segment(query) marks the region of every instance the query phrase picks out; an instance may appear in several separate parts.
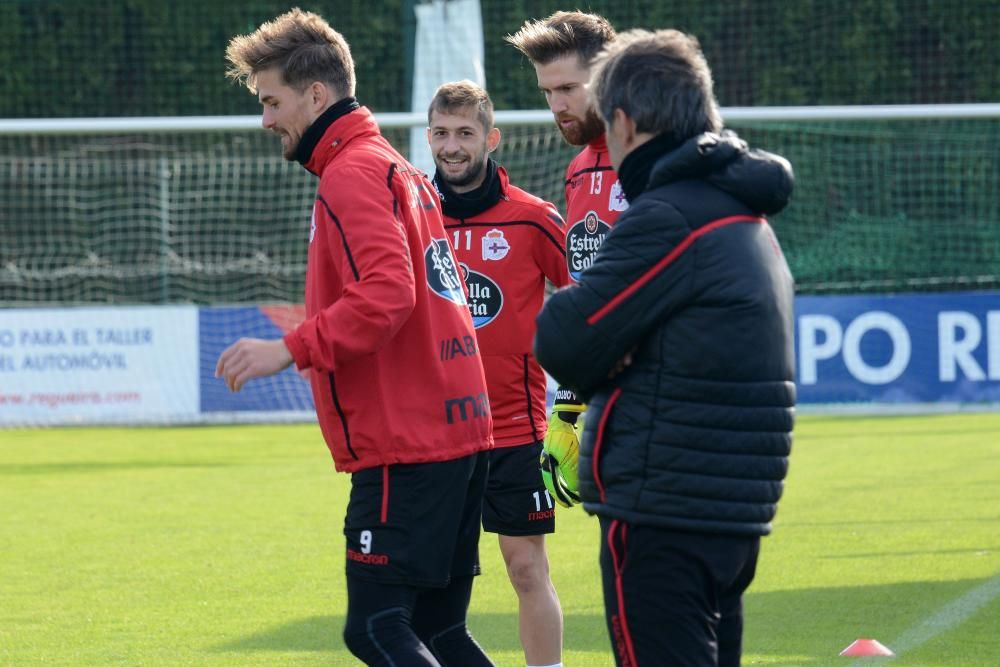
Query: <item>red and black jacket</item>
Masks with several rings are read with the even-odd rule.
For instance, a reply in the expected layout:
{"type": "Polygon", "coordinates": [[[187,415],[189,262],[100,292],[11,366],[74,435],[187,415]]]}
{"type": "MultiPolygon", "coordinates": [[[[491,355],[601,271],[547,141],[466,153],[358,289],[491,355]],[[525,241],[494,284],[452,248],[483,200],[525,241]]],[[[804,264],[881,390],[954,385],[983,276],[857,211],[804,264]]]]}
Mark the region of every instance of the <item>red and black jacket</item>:
{"type": "Polygon", "coordinates": [[[494,440],[497,447],[524,445],[543,439],[546,429],[546,378],[532,352],[535,318],[542,306],[546,278],[559,288],[570,283],[563,246],[564,224],[554,206],[510,184],[506,172],[490,160],[488,164],[487,178],[477,191],[456,196],[437,175],[434,181],[443,199],[445,225],[466,279],[470,308],[485,369],[493,420],[494,440]]]}
{"type": "Polygon", "coordinates": [[[320,176],[311,229],[305,295],[306,320],[284,338],[298,368],[309,368],[319,423],[338,470],[351,472],[375,466],[456,459],[491,447],[491,422],[482,363],[460,275],[443,224],[438,199],[428,178],[405,161],[382,136],[370,111],[356,107],[351,111],[330,109],[307,131],[298,150],[306,169],[320,176]]]}

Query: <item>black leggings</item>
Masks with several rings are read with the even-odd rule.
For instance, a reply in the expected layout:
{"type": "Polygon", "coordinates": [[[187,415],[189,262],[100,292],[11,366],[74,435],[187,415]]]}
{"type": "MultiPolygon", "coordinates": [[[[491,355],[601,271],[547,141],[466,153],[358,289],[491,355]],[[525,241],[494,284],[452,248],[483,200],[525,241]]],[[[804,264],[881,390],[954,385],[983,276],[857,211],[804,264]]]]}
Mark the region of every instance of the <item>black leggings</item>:
{"type": "Polygon", "coordinates": [[[399,585],[389,585],[351,577],[347,578],[348,612],[343,634],[345,644],[354,655],[371,667],[486,667],[494,665],[471,636],[466,628],[466,616],[471,595],[473,576],[454,578],[446,588],[418,588],[399,585]]]}

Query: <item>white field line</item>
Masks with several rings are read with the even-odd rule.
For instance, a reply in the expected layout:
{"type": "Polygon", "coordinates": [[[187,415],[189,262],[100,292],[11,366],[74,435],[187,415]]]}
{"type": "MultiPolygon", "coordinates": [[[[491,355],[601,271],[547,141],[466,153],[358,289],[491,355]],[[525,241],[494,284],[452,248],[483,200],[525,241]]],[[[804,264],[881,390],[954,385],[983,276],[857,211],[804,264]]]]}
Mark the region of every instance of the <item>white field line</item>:
{"type": "MultiPolygon", "coordinates": [[[[974,615],[978,610],[991,602],[1000,595],[1000,572],[979,586],[941,608],[937,613],[907,630],[892,642],[884,644],[898,656],[911,651],[939,635],[956,627],[974,615]]],[[[887,657],[862,658],[853,662],[850,667],[859,667],[885,663],[893,658],[887,657]]]]}

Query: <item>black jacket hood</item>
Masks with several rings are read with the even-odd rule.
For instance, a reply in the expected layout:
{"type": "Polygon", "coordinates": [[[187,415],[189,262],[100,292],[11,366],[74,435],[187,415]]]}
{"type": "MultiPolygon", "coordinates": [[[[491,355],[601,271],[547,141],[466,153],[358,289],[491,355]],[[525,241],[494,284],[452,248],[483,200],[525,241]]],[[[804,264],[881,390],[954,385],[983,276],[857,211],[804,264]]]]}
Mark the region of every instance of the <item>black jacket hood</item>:
{"type": "Polygon", "coordinates": [[[647,189],[689,178],[701,178],[732,195],[754,210],[767,215],[778,213],[789,203],[794,185],[794,178],[791,164],[781,156],[757,149],[750,150],[745,142],[732,131],[724,130],[721,134],[705,133],[690,139],[676,149],[660,157],[652,168],[647,189]]]}

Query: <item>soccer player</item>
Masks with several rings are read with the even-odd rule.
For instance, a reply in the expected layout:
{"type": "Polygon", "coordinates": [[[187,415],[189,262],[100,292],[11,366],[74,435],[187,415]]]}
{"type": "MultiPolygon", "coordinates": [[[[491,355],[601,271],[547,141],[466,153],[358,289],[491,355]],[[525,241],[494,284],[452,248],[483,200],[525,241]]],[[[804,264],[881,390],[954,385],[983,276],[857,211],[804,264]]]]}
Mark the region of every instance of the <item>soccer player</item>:
{"type": "Polygon", "coordinates": [[[295,9],[230,42],[227,51],[231,77],[245,83],[263,104],[263,126],[280,136],[285,159],[297,161],[320,178],[310,226],[304,322],[278,341],[241,339],[221,353],[216,372],[236,392],[250,379],[273,374],[293,363],[310,374],[319,423],[338,470],[351,473],[351,493],[345,517],[347,609],[343,638],[350,651],[368,665],[492,666],[465,626],[474,575],[478,574],[478,538],[491,437],[491,423],[482,364],[463,286],[431,183],[399,155],[381,135],[371,113],[356,102],[354,66],[347,42],[318,15],[295,9]]]}
{"type": "MultiPolygon", "coordinates": [[[[617,36],[609,21],[602,16],[576,11],[560,11],[542,20],[526,21],[519,31],[505,39],[529,59],[535,69],[538,86],[544,94],[557,126],[567,143],[584,148],[569,164],[565,173],[566,226],[565,243],[569,271],[573,280],[579,280],[582,272],[592,264],[600,247],[618,216],[629,206],[608,154],[604,125],[592,106],[587,93],[592,59],[617,36]]],[[[576,494],[579,418],[586,407],[570,389],[560,386],[556,392],[543,449],[542,465],[546,485],[561,504],[570,506],[579,500],[576,494]]]]}
{"type": "Polygon", "coordinates": [[[591,264],[603,240],[621,212],[627,209],[628,204],[608,155],[604,126],[590,104],[587,93],[591,62],[598,52],[617,35],[607,19],[594,14],[560,11],[543,20],[527,21],[518,32],[505,38],[527,57],[535,69],[538,86],[544,94],[557,126],[568,144],[584,147],[569,164],[565,173],[566,218],[567,222],[566,247],[570,274],[574,280],[591,264]]]}
{"type": "Polygon", "coordinates": [[[486,91],[469,80],[443,84],[436,92],[428,111],[428,137],[436,167],[434,182],[441,197],[447,229],[467,283],[470,308],[485,369],[494,428],[495,449],[490,452],[489,474],[483,511],[483,528],[497,534],[508,575],[518,597],[520,637],[528,667],[561,665],[562,615],[558,598],[550,579],[544,535],[555,530],[554,508],[539,471],[539,458],[546,426],[546,377],[531,352],[535,317],[542,306],[546,278],[559,287],[570,283],[563,246],[564,225],[554,206],[510,184],[506,171],[489,157],[501,140],[500,130],[493,125],[493,105],[486,91]]]}
{"type": "Polygon", "coordinates": [[[743,593],[754,577],[761,537],[770,532],[787,469],[794,416],[793,281],[779,245],[764,216],[780,212],[789,202],[793,181],[790,165],[782,157],[751,149],[733,133],[723,131],[710,71],[696,39],[674,30],[625,32],[596,59],[590,91],[607,129],[609,153],[630,204],[609,233],[596,260],[575,285],[551,295],[538,319],[535,351],[544,368],[589,403],[579,460],[579,490],[585,510],[599,517],[602,531],[601,556],[607,626],[618,665],[740,665],[743,593]]]}

